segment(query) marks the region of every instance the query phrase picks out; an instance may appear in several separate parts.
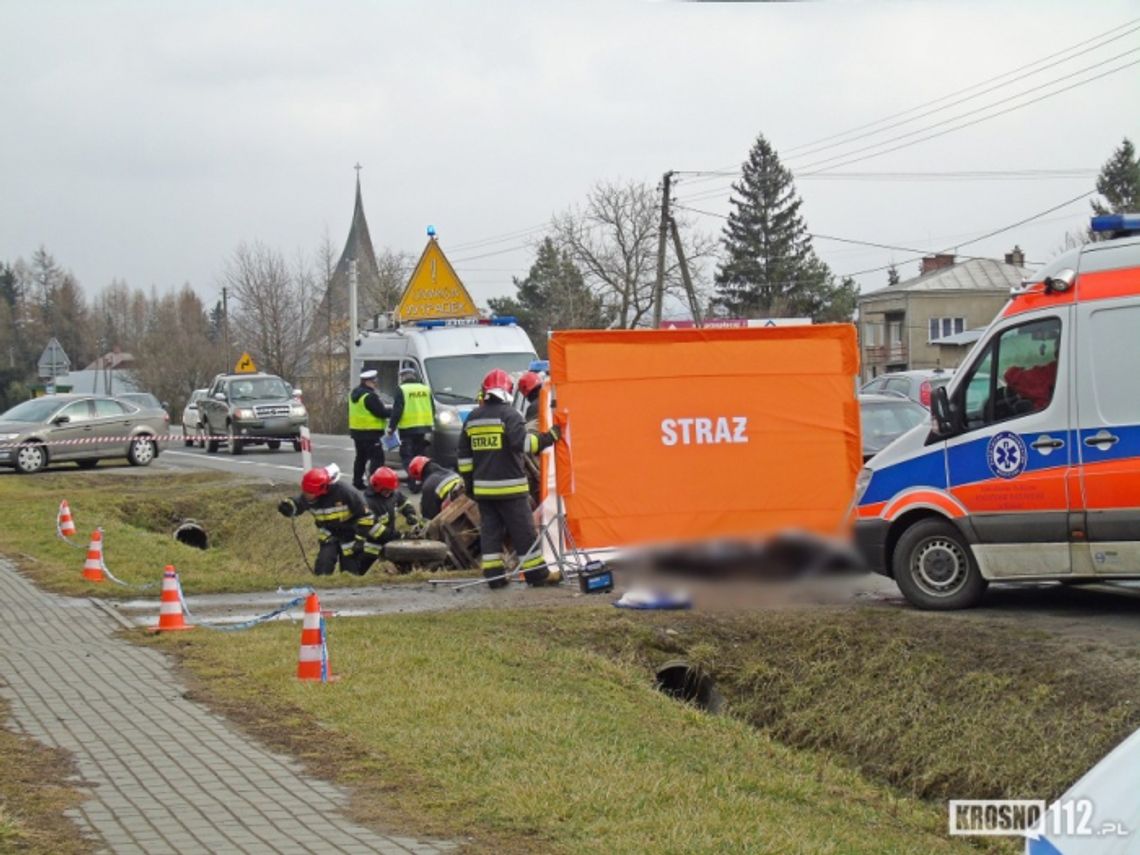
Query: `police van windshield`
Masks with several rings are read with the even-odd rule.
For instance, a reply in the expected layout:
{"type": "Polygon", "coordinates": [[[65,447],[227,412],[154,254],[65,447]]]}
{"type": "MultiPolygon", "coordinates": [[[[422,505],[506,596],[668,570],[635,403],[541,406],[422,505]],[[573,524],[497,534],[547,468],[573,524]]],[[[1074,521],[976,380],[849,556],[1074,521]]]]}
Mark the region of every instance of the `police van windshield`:
{"type": "Polygon", "coordinates": [[[485,375],[494,368],[500,368],[510,373],[525,372],[535,357],[533,353],[491,353],[487,354],[468,354],[460,356],[430,358],[425,360],[427,381],[434,395],[447,403],[473,403],[485,375]]]}

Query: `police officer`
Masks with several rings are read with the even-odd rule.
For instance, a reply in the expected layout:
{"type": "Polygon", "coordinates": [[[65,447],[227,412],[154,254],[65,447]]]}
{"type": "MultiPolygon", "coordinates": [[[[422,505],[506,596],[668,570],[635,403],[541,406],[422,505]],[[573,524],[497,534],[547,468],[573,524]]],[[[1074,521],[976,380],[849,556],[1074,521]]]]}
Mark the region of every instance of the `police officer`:
{"type": "Polygon", "coordinates": [[[413,503],[399,489],[399,479],[395,471],[385,465],[371,474],[368,488],[363,495],[375,523],[368,532],[363,548],[362,565],[366,571],[382,555],[385,544],[400,537],[396,517],[397,513],[401,514],[409,525],[415,527],[422,523],[413,503]]]}
{"type": "Polygon", "coordinates": [[[435,518],[447,504],[456,499],[465,492],[465,487],[461,476],[423,455],[414,458],[410,463],[408,469],[409,480],[422,484],[423,494],[420,501],[420,512],[425,522],[435,518]]]}
{"type": "Polygon", "coordinates": [[[537,545],[537,533],[532,519],[524,454],[535,454],[550,446],[561,437],[557,426],[547,433],[528,433],[522,416],[510,404],[514,384],[509,375],[500,368],[487,373],[482,385],[483,403],[470,413],[460,434],[458,452],[459,472],[464,478],[467,491],[478,504],[480,512],[481,563],[483,574],[492,588],[505,587],[505,567],[502,553],[504,537],[509,535],[528,584],[541,585],[550,575],[540,550],[534,555],[527,556],[537,545]]]}
{"type": "Polygon", "coordinates": [[[313,571],[316,576],[331,575],[339,562],[341,571],[361,575],[368,569],[359,560],[367,535],[374,525],[374,519],[358,491],[336,481],[327,468],[316,468],[305,471],[301,480],[302,495],[282,500],[276,508],[284,516],[295,517],[306,511],[311,511],[319,531],[319,549],[313,571]]]}
{"type": "MultiPolygon", "coordinates": [[[[425,453],[428,445],[428,438],[434,424],[434,402],[429,387],[422,383],[415,368],[405,366],[399,373],[400,385],[395,395],[388,429],[390,434],[397,430],[400,438],[400,455],[405,471],[414,457],[425,453]]],[[[409,479],[409,489],[417,493],[420,486],[409,479]]]]}
{"type": "Polygon", "coordinates": [[[348,408],[349,430],[355,446],[355,455],[353,465],[353,486],[360,491],[365,488],[364,477],[367,463],[373,471],[383,465],[383,449],[380,443],[388,423],[389,412],[377,391],[377,370],[361,371],[359,385],[350,392],[348,408]]]}

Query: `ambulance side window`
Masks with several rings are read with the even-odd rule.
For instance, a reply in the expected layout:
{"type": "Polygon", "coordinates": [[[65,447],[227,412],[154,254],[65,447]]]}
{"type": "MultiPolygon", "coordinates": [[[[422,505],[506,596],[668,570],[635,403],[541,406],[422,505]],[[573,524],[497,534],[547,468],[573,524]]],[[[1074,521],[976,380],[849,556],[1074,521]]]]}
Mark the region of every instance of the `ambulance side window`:
{"type": "Polygon", "coordinates": [[[1045,410],[1052,402],[1057,374],[1060,349],[1061,323],[1058,318],[1044,318],[1003,330],[975,364],[962,387],[962,424],[966,431],[1045,410]]]}

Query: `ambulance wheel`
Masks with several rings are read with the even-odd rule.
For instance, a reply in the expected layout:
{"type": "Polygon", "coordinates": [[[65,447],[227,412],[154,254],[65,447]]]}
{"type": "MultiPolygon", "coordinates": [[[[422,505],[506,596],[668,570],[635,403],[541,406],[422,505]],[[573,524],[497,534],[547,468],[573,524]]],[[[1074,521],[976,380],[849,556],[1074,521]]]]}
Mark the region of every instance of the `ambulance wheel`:
{"type": "Polygon", "coordinates": [[[929,610],[950,610],[966,608],[976,605],[987,587],[969,547],[953,523],[939,519],[927,518],[909,527],[901,536],[896,546],[892,562],[894,579],[907,600],[917,608],[929,610]]]}

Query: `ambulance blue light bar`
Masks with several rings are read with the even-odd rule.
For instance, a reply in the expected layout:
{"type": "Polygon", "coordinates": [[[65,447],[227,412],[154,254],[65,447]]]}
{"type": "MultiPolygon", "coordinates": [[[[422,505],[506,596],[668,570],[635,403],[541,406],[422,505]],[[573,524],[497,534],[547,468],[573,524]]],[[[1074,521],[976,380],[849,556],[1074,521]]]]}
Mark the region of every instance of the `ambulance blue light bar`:
{"type": "Polygon", "coordinates": [[[536,359],[531,362],[529,366],[530,371],[549,373],[549,360],[544,360],[536,359]]]}
{"type": "Polygon", "coordinates": [[[1132,214],[1118,213],[1093,217],[1091,221],[1091,230],[1095,232],[1122,232],[1131,233],[1140,232],[1140,214],[1132,214]]]}
{"type": "Polygon", "coordinates": [[[494,316],[491,320],[491,325],[500,326],[514,325],[517,324],[517,319],[513,316],[494,316]]]}

